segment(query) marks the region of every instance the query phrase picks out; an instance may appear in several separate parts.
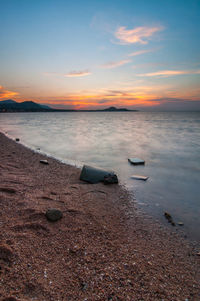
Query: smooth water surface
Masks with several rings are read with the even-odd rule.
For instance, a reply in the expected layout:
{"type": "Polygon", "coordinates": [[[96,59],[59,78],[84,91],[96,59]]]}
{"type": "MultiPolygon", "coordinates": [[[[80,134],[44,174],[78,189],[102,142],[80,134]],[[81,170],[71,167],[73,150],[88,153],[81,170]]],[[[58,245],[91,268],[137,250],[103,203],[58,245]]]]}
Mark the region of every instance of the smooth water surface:
{"type": "Polygon", "coordinates": [[[39,148],[44,152],[70,163],[79,165],[86,164],[112,169],[118,173],[120,181],[133,191],[138,202],[148,212],[164,222],[163,211],[171,213],[175,221],[184,221],[184,231],[193,239],[200,240],[200,131],[200,112],[166,112],[162,113],[130,112],[81,112],[77,113],[59,112],[51,113],[6,113],[0,114],[0,130],[12,137],[19,137],[22,143],[34,149],[39,148]],[[127,160],[130,157],[139,157],[146,161],[145,166],[134,166],[129,164],[127,160]],[[146,182],[130,179],[132,174],[148,175],[150,179],[146,182]]]}

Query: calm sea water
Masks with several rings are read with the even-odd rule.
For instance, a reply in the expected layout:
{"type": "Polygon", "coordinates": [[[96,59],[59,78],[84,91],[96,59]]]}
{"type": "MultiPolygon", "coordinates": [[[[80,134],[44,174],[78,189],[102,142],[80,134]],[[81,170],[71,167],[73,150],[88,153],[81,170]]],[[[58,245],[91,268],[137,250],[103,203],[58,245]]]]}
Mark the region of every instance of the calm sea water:
{"type": "Polygon", "coordinates": [[[170,212],[176,222],[180,221],[184,223],[184,231],[191,238],[200,241],[200,122],[200,112],[173,112],[155,113],[137,112],[73,113],[62,112],[64,113],[11,113],[0,114],[0,130],[12,137],[19,137],[22,143],[34,149],[39,148],[44,152],[70,163],[78,165],[87,164],[98,166],[104,168],[112,169],[118,173],[120,181],[133,191],[139,206],[143,206],[144,210],[165,223],[163,215],[164,211],[170,212]],[[129,164],[127,160],[130,157],[139,157],[146,161],[145,166],[134,166],[129,164]],[[150,176],[147,182],[130,179],[133,174],[150,176]]]}

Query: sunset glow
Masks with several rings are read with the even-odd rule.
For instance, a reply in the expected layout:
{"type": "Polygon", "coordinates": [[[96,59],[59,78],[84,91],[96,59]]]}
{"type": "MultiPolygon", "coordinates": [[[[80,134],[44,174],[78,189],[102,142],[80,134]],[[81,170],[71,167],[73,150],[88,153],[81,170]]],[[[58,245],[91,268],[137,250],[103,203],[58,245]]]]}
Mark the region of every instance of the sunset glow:
{"type": "Polygon", "coordinates": [[[17,97],[19,93],[18,92],[10,91],[6,90],[3,86],[0,86],[0,100],[11,98],[15,98],[17,97]]]}
{"type": "Polygon", "coordinates": [[[1,33],[0,64],[0,100],[12,99],[19,102],[29,100],[50,105],[55,108],[79,108],[83,109],[96,108],[105,108],[109,106],[124,107],[143,110],[148,109],[170,110],[174,108],[182,110],[190,108],[200,109],[200,82],[199,31],[200,25],[199,16],[200,6],[199,2],[194,0],[182,3],[181,7],[177,3],[156,1],[152,3],[145,1],[145,5],[141,6],[141,2],[128,0],[124,3],[119,1],[78,1],[78,5],[61,0],[57,3],[46,1],[12,1],[2,3],[0,24],[3,29],[1,33]]]}
{"type": "Polygon", "coordinates": [[[163,27],[139,27],[127,30],[125,26],[118,28],[115,34],[115,37],[123,44],[133,44],[135,43],[146,44],[148,43],[148,39],[155,33],[163,29],[161,28],[163,27]]]}

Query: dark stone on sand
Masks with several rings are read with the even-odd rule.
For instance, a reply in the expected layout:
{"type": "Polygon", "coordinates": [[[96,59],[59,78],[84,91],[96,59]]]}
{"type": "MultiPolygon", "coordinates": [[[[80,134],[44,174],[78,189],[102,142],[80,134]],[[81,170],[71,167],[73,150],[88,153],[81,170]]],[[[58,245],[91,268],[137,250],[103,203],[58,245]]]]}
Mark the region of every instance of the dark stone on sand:
{"type": "Polygon", "coordinates": [[[167,212],[165,212],[164,215],[167,220],[171,220],[172,218],[172,216],[167,212]]]}
{"type": "Polygon", "coordinates": [[[21,140],[18,138],[15,139],[17,143],[18,142],[21,140]]]}
{"type": "Polygon", "coordinates": [[[47,160],[40,160],[40,163],[47,165],[49,164],[47,160]]]}
{"type": "Polygon", "coordinates": [[[169,223],[171,223],[172,226],[175,226],[175,222],[173,220],[172,216],[167,212],[165,212],[164,215],[166,219],[167,219],[169,223]]]}
{"type": "Polygon", "coordinates": [[[88,288],[88,284],[84,282],[81,282],[80,284],[82,292],[83,291],[84,291],[88,288]]]}
{"type": "Polygon", "coordinates": [[[118,181],[117,177],[115,173],[111,171],[107,171],[100,168],[91,167],[91,166],[84,165],[81,172],[80,179],[81,180],[94,184],[97,183],[106,181],[105,180],[106,177],[109,180],[107,182],[111,183],[112,180],[112,183],[118,183],[118,181]]]}
{"type": "Polygon", "coordinates": [[[52,208],[47,210],[45,215],[48,220],[53,222],[57,221],[61,219],[63,215],[61,211],[58,209],[52,208]]]}
{"type": "Polygon", "coordinates": [[[12,250],[9,245],[5,244],[1,244],[0,247],[0,259],[4,260],[6,262],[10,262],[13,256],[13,254],[12,250]]]}
{"type": "Polygon", "coordinates": [[[9,193],[12,194],[16,193],[16,190],[12,188],[6,187],[0,187],[0,191],[3,192],[9,193]]]}

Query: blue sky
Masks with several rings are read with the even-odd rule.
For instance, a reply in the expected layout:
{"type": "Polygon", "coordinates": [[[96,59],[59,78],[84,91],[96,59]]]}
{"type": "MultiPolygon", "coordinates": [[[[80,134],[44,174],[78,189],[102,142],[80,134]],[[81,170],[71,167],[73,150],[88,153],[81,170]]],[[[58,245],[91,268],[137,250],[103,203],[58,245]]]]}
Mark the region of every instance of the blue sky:
{"type": "Polygon", "coordinates": [[[21,0],[0,0],[1,9],[0,28],[0,99],[12,98],[18,101],[31,100],[42,103],[48,103],[55,107],[82,108],[89,108],[106,107],[112,105],[119,107],[123,106],[148,110],[193,110],[200,109],[200,40],[200,1],[131,1],[127,0],[89,1],[37,0],[33,1],[21,0]]]}

